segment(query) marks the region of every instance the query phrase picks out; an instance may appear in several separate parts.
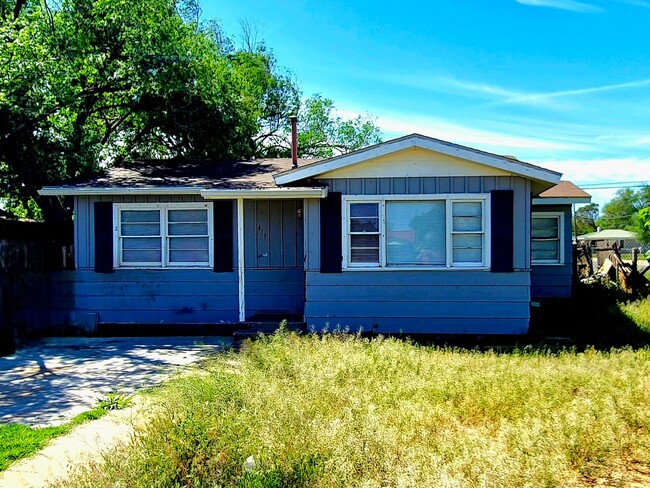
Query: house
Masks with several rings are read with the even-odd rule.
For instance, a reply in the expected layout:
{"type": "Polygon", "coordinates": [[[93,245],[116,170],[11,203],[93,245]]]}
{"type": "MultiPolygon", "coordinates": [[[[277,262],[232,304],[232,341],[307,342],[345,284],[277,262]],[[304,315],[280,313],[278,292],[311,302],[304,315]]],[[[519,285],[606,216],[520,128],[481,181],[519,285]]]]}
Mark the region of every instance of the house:
{"type": "Polygon", "coordinates": [[[73,196],[75,217],[75,270],[53,273],[25,320],[92,328],[96,324],[224,324],[286,317],[301,320],[318,329],[339,327],[384,333],[522,334],[528,331],[531,299],[571,294],[571,204],[590,200],[589,196],[568,182],[560,182],[560,174],[516,159],[414,134],[326,160],[266,159],[215,164],[184,162],[141,162],[125,168],[112,168],[94,179],[42,188],[41,195],[73,196]]]}

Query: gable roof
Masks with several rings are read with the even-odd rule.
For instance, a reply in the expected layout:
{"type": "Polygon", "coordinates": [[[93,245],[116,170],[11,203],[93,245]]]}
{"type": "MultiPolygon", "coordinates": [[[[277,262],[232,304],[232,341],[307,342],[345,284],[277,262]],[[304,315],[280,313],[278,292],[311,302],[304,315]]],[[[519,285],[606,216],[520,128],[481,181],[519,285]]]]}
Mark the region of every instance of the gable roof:
{"type": "Polygon", "coordinates": [[[591,195],[569,181],[560,181],[558,184],[539,194],[539,196],[533,199],[533,204],[539,204],[546,205],[558,204],[591,203],[591,195]]]}
{"type": "Polygon", "coordinates": [[[547,187],[560,181],[561,174],[544,168],[520,161],[510,156],[502,156],[422,135],[418,134],[413,134],[384,142],[343,155],[301,166],[280,173],[275,176],[276,183],[282,185],[317,176],[321,174],[410,148],[419,148],[436,152],[502,170],[541,182],[547,187]]]}

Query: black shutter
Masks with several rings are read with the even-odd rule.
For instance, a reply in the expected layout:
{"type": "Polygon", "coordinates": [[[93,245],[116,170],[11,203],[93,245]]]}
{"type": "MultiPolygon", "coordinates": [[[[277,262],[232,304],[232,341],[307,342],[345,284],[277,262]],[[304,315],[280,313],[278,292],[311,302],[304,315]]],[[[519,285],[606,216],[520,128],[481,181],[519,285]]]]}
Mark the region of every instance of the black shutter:
{"type": "Polygon", "coordinates": [[[320,251],[321,257],[321,273],[340,273],[342,270],[342,232],[341,193],[335,192],[330,192],[326,198],[320,200],[320,231],[321,247],[320,251]]]}
{"type": "Polygon", "coordinates": [[[512,190],[495,190],[491,192],[491,272],[513,272],[513,210],[514,194],[512,190]]]}
{"type": "Polygon", "coordinates": [[[214,272],[233,272],[233,200],[217,200],[213,202],[214,242],[214,272]]]}
{"type": "Polygon", "coordinates": [[[113,272],[113,206],[111,202],[94,202],[94,236],[95,264],[94,271],[100,273],[109,273],[113,272]]]}

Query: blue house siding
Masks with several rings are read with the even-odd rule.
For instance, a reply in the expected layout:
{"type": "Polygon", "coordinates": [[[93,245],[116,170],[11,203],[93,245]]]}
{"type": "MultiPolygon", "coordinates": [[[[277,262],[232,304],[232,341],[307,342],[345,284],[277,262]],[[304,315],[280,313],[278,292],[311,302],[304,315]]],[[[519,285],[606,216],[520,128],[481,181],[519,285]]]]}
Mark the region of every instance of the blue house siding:
{"type": "MultiPolygon", "coordinates": [[[[88,314],[95,314],[100,323],[234,323],[239,320],[238,305],[236,206],[233,206],[233,273],[215,273],[210,270],[156,270],[118,269],[107,275],[94,273],[94,202],[123,203],[204,202],[198,195],[180,195],[118,196],[82,196],[75,199],[75,233],[77,270],[53,276],[50,284],[54,298],[51,303],[41,307],[30,305],[28,316],[33,318],[50,310],[54,320],[63,324],[88,320],[88,314]]],[[[305,287],[303,266],[304,256],[304,238],[303,219],[297,218],[303,207],[303,200],[247,200],[245,204],[245,279],[246,317],[258,314],[303,314],[305,287]]]]}
{"type": "Polygon", "coordinates": [[[375,332],[388,333],[423,333],[520,334],[528,332],[530,275],[525,271],[510,273],[495,273],[463,270],[462,271],[351,271],[338,274],[307,273],[307,295],[305,318],[307,325],[319,330],[327,326],[331,329],[337,327],[368,331],[376,324],[375,332]]]}
{"type": "Polygon", "coordinates": [[[552,206],[546,205],[541,206],[537,205],[532,208],[532,212],[562,212],[564,215],[564,263],[561,265],[531,265],[531,295],[534,300],[546,298],[570,298],[572,290],[573,268],[572,243],[572,209],[571,205],[552,206]]]}
{"type": "Polygon", "coordinates": [[[238,286],[237,273],[215,273],[209,270],[134,270],[122,269],[109,274],[96,273],[91,270],[66,271],[53,273],[31,293],[29,302],[24,304],[22,320],[34,327],[41,321],[54,328],[72,325],[91,320],[104,323],[128,324],[132,323],[153,324],[167,324],[232,323],[238,321],[238,286]]]}
{"type": "Polygon", "coordinates": [[[246,315],[247,319],[257,314],[290,315],[303,315],[305,295],[305,275],[303,269],[283,269],[273,270],[247,269],[245,273],[246,315]]]}
{"type": "Polygon", "coordinates": [[[530,180],[518,177],[417,177],[413,178],[348,178],[319,180],[332,190],[343,194],[376,195],[407,194],[488,193],[493,190],[514,190],[513,262],[515,273],[493,273],[482,270],[381,271],[371,270],[345,270],[341,273],[320,273],[319,201],[313,199],[305,202],[306,228],[306,294],[305,321],[317,329],[337,327],[369,331],[377,323],[375,331],[384,333],[517,334],[527,333],[530,316],[530,272],[529,263],[530,241],[530,180]]]}

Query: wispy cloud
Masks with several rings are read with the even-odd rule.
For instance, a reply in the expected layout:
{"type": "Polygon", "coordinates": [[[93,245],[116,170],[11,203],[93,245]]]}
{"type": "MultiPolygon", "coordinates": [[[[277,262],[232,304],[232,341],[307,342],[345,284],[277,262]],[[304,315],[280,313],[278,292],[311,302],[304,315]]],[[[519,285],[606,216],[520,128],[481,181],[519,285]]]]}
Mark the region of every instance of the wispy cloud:
{"type": "Polygon", "coordinates": [[[515,0],[516,2],[524,5],[540,7],[545,7],[571,11],[585,13],[594,13],[603,11],[602,8],[594,5],[573,0],[515,0]]]}
{"type": "Polygon", "coordinates": [[[558,102],[559,99],[614,91],[628,89],[640,88],[650,86],[650,78],[628,82],[576,89],[547,92],[535,92],[529,93],[509,89],[494,85],[482,83],[470,82],[448,78],[446,82],[458,88],[474,93],[493,96],[493,97],[499,99],[494,102],[500,104],[520,104],[527,105],[544,106],[548,108],[563,109],[571,108],[564,102],[558,102]]]}
{"type": "MultiPolygon", "coordinates": [[[[498,153],[503,152],[511,154],[513,150],[521,149],[528,152],[535,151],[546,152],[569,151],[582,151],[588,148],[579,143],[550,138],[536,137],[530,137],[513,133],[491,131],[452,122],[439,118],[410,113],[385,113],[377,115],[376,121],[386,138],[396,137],[411,133],[419,133],[452,142],[463,144],[498,153]]],[[[345,118],[354,118],[362,112],[349,108],[336,110],[338,114],[345,118]]]]}

